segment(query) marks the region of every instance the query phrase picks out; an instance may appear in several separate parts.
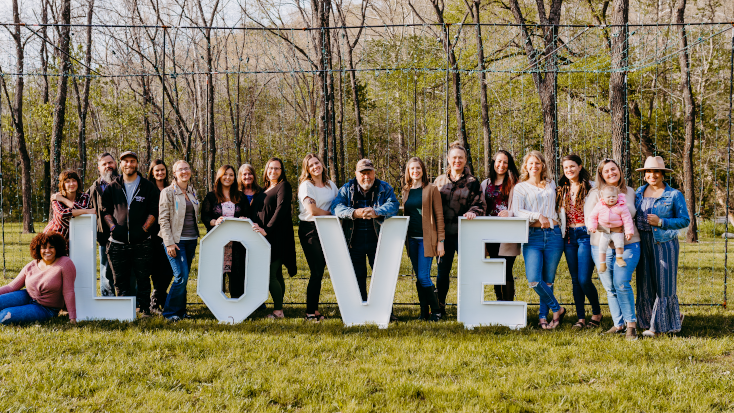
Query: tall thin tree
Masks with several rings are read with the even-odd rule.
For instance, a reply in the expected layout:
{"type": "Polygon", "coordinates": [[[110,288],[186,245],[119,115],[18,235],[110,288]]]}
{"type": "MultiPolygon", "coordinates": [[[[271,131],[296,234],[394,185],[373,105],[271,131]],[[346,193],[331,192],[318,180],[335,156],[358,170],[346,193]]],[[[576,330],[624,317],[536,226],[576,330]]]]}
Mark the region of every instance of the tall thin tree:
{"type": "Polygon", "coordinates": [[[55,101],[54,108],[52,135],[52,152],[51,156],[52,186],[54,188],[58,186],[58,178],[61,171],[61,145],[63,140],[67,97],[68,79],[71,69],[70,53],[71,11],[71,0],[62,0],[61,11],[61,26],[59,30],[58,49],[57,55],[61,62],[60,69],[60,75],[58,79],[57,94],[55,101]]]}

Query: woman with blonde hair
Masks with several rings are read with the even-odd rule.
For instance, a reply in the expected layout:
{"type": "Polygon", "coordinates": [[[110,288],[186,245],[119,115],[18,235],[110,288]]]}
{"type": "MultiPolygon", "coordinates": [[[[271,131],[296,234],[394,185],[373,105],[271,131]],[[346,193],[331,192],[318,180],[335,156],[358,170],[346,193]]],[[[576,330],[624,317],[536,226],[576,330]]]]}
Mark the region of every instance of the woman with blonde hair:
{"type": "Polygon", "coordinates": [[[315,216],[331,215],[330,211],[331,205],[337,194],[338,189],[334,183],[330,181],[324,173],[323,164],[317,156],[311,153],[303,159],[301,173],[299,179],[298,197],[299,205],[299,226],[298,233],[300,242],[311,273],[307,287],[306,308],[306,320],[318,322],[324,319],[323,315],[318,312],[318,305],[320,296],[323,274],[326,267],[326,263],[315,223],[315,216]]]}
{"type": "Polygon", "coordinates": [[[431,278],[431,270],[433,257],[441,257],[445,255],[444,245],[445,235],[443,209],[441,199],[441,195],[436,186],[429,182],[424,162],[419,157],[412,157],[406,164],[402,197],[404,215],[410,217],[406,245],[416,278],[416,285],[421,311],[420,320],[440,321],[442,315],[437,294],[431,278]]]}
{"type": "Polygon", "coordinates": [[[548,177],[545,159],[539,151],[531,151],[524,156],[522,164],[520,182],[514,187],[511,211],[517,216],[527,218],[530,226],[528,240],[523,246],[523,255],[525,262],[526,276],[530,286],[538,295],[540,300],[539,325],[542,329],[555,329],[561,324],[566,314],[565,308],[561,307],[554,295],[554,284],[556,271],[564,250],[563,239],[559,216],[556,210],[556,186],[554,181],[548,177]],[[550,324],[546,321],[549,308],[553,311],[553,318],[550,324]]]}
{"type": "Polygon", "coordinates": [[[160,193],[159,206],[159,220],[160,230],[159,235],[163,241],[170,264],[174,274],[174,279],[167,297],[162,315],[171,321],[178,321],[187,317],[186,307],[187,287],[189,273],[196,249],[199,235],[198,224],[199,204],[191,180],[192,172],[189,164],[182,159],[173,164],[174,182],[160,193]]]}

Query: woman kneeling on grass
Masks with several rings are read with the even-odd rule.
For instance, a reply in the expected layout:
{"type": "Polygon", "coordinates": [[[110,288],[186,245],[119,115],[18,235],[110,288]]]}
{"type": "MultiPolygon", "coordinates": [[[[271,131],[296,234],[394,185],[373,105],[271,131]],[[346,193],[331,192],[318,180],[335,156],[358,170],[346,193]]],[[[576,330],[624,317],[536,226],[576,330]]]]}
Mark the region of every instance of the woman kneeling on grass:
{"type": "Polygon", "coordinates": [[[68,252],[65,238],[61,234],[54,232],[36,234],[30,245],[30,250],[33,260],[24,267],[16,278],[9,284],[0,288],[0,323],[7,325],[12,324],[23,324],[49,320],[58,314],[60,310],[65,307],[68,312],[71,324],[76,322],[76,314],[74,285],[76,276],[76,270],[74,264],[67,256],[68,252]]]}
{"type": "Polygon", "coordinates": [[[402,194],[404,215],[410,217],[406,246],[417,279],[416,284],[421,310],[420,320],[440,321],[442,315],[442,311],[439,306],[439,299],[431,279],[431,270],[433,257],[441,257],[445,255],[444,244],[445,236],[443,210],[440,192],[437,187],[429,182],[424,162],[419,157],[413,157],[406,163],[405,179],[402,194]]]}

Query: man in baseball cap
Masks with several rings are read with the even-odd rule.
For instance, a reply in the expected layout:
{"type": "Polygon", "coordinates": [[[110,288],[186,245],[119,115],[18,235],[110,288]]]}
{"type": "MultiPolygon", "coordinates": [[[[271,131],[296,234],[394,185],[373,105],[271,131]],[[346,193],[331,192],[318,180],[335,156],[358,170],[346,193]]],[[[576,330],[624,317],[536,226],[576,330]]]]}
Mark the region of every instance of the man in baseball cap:
{"type": "Polygon", "coordinates": [[[373,162],[368,159],[362,159],[357,164],[354,178],[341,187],[335,199],[332,203],[331,212],[342,220],[343,228],[363,302],[367,300],[367,290],[366,286],[367,270],[365,260],[365,255],[373,268],[381,224],[385,219],[396,215],[399,205],[392,187],[386,182],[376,179],[376,172],[373,162]]]}

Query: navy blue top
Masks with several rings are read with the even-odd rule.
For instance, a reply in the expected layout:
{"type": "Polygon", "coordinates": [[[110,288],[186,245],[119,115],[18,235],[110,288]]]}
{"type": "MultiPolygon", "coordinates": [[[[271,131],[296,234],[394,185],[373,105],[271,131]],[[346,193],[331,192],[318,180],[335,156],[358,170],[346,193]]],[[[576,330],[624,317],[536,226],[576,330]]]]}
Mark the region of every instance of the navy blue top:
{"type": "Polygon", "coordinates": [[[652,213],[652,209],[657,198],[651,197],[644,197],[641,204],[639,209],[635,218],[637,228],[641,231],[652,231],[652,228],[648,221],[647,215],[652,213]]]}

